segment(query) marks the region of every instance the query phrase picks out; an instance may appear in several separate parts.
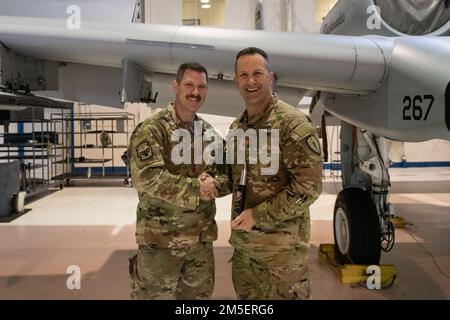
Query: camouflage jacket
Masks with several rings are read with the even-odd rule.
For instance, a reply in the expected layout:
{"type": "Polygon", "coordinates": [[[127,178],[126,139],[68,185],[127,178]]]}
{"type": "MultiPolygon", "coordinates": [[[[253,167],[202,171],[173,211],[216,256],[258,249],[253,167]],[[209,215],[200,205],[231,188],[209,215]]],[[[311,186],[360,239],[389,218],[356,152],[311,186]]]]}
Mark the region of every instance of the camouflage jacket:
{"type": "MultiPolygon", "coordinates": [[[[274,154],[278,151],[278,170],[269,174],[262,174],[261,168],[269,168],[269,164],[263,165],[258,157],[256,164],[252,164],[247,151],[245,158],[247,173],[245,208],[253,208],[253,214],[257,221],[255,225],[250,232],[232,231],[230,242],[235,248],[243,248],[254,252],[296,247],[309,247],[309,206],[318,198],[322,188],[322,153],[315,129],[309,120],[303,113],[280,100],[275,94],[270,105],[265,112],[248,123],[247,112],[242,113],[232,124],[230,133],[237,129],[247,130],[255,129],[258,133],[262,130],[266,129],[268,133],[268,141],[274,138],[274,129],[278,129],[279,142],[274,151],[271,143],[267,143],[267,151],[274,154]]],[[[235,219],[234,208],[236,193],[236,187],[239,183],[240,175],[244,164],[233,164],[232,168],[234,189],[232,219],[235,219]]],[[[264,149],[258,149],[259,157],[264,149]]],[[[248,152],[248,139],[245,148],[248,152]]],[[[229,139],[227,147],[231,147],[229,139]]]]}
{"type": "MultiPolygon", "coordinates": [[[[227,177],[221,177],[221,168],[215,164],[206,165],[202,159],[200,164],[194,164],[194,157],[190,163],[175,164],[172,160],[172,151],[181,141],[172,141],[172,134],[177,129],[187,129],[191,135],[191,155],[193,154],[194,138],[193,125],[183,125],[177,118],[173,105],[169,104],[167,108],[148,118],[136,127],[131,137],[128,151],[130,156],[132,181],[134,188],[138,191],[139,201],[137,210],[136,239],[137,244],[153,245],[164,247],[189,247],[200,241],[213,241],[217,239],[217,227],[214,219],[216,211],[215,201],[202,201],[199,197],[199,185],[198,178],[199,174],[205,171],[216,177],[224,186],[221,196],[232,191],[227,186],[228,181],[227,177]]],[[[213,127],[197,116],[195,121],[201,121],[202,137],[205,131],[213,127]]]]}

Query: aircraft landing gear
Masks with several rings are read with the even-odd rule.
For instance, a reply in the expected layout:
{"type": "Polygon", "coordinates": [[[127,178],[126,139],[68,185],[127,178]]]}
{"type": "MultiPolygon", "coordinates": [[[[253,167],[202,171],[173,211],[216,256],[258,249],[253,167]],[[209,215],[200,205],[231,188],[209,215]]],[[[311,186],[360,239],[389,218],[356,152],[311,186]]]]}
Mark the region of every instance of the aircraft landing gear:
{"type": "Polygon", "coordinates": [[[382,250],[387,252],[391,250],[394,244],[394,228],[391,219],[393,215],[393,207],[389,204],[388,199],[390,184],[388,169],[388,142],[384,139],[343,122],[341,128],[341,152],[343,189],[339,194],[335,203],[333,223],[335,246],[335,255],[338,262],[343,263],[361,264],[368,265],[379,264],[382,250]]]}
{"type": "Polygon", "coordinates": [[[335,203],[334,214],[334,234],[336,251],[335,255],[337,262],[344,264],[348,263],[355,264],[378,264],[380,259],[380,229],[377,212],[375,206],[368,193],[364,189],[350,187],[345,189],[340,192],[335,203]]]}

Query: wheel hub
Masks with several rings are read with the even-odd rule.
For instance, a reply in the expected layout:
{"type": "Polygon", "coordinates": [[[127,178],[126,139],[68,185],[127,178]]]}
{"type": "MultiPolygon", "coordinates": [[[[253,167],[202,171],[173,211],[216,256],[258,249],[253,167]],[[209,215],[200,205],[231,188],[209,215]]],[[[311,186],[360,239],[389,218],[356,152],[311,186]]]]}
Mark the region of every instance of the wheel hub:
{"type": "Polygon", "coordinates": [[[344,255],[348,254],[350,240],[348,220],[344,210],[342,208],[338,208],[336,212],[334,224],[336,237],[336,243],[338,246],[340,252],[344,255]]]}

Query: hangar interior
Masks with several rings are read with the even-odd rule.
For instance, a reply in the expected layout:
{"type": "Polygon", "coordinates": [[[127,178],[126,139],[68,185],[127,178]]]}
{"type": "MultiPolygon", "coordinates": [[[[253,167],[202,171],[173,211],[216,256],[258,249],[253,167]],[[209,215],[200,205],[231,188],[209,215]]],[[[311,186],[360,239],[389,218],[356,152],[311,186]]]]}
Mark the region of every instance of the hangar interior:
{"type": "MultiPolygon", "coordinates": [[[[21,95],[0,100],[0,262],[0,299],[128,299],[130,292],[128,273],[128,260],[135,252],[135,215],[138,199],[129,176],[129,169],[123,157],[131,134],[136,125],[158,111],[174,98],[170,85],[174,75],[154,73],[152,77],[151,103],[125,103],[123,108],[59,100],[57,104],[39,100],[28,101],[21,95]],[[73,275],[81,276],[81,287],[70,285],[73,275]]],[[[333,213],[336,196],[342,188],[340,122],[330,117],[325,130],[328,141],[328,161],[324,163],[323,175],[324,191],[311,210],[311,239],[310,262],[313,299],[450,299],[450,293],[450,167],[450,141],[438,139],[421,142],[389,141],[390,172],[392,188],[390,200],[395,209],[395,214],[406,219],[406,226],[395,230],[396,243],[393,250],[382,255],[381,264],[396,265],[398,275],[396,283],[382,290],[368,290],[363,283],[356,285],[342,285],[338,279],[336,268],[319,258],[320,243],[333,243],[333,213]]],[[[93,7],[85,10],[87,19],[114,22],[132,20],[136,23],[181,25],[246,30],[260,29],[270,31],[318,33],[323,20],[338,0],[146,0],[113,1],[103,7],[100,1],[93,1],[93,7]]],[[[216,284],[212,299],[235,299],[231,278],[230,258],[233,250],[228,243],[231,196],[216,199],[219,238],[214,244],[216,264],[216,284]]],[[[224,136],[234,118],[220,115],[219,109],[230,108],[237,114],[244,106],[237,91],[218,79],[211,79],[206,111],[199,113],[224,136]]],[[[32,17],[48,17],[51,0],[42,0],[38,7],[29,1],[22,1],[22,7],[16,7],[14,0],[6,0],[0,15],[22,15],[32,17]]],[[[309,114],[311,99],[279,87],[278,95],[304,112],[309,114]]],[[[66,6],[79,1],[63,0],[51,15],[66,17],[66,6]]],[[[321,115],[312,114],[312,120],[320,127],[321,115]]],[[[78,86],[67,80],[65,86],[78,86]]],[[[80,8],[87,5],[80,0],[80,8]]]]}

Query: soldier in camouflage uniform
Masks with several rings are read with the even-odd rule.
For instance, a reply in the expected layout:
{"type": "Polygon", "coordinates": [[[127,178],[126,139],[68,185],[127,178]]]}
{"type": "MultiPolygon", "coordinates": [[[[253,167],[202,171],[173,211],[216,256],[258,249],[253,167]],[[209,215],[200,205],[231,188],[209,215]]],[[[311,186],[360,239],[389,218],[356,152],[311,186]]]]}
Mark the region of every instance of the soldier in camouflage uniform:
{"type": "MultiPolygon", "coordinates": [[[[250,164],[246,155],[247,181],[244,211],[238,216],[233,213],[231,223],[232,231],[230,242],[234,248],[232,271],[233,284],[239,299],[310,299],[310,291],[308,268],[308,257],[310,230],[310,220],[309,207],[318,197],[321,192],[322,164],[321,148],[314,127],[303,113],[284,102],[272,93],[273,74],[270,69],[266,53],[259,48],[246,48],[236,55],[236,75],[235,82],[246,104],[246,110],[231,124],[231,129],[278,130],[279,136],[279,162],[278,171],[272,175],[261,175],[261,168],[265,167],[258,160],[258,164],[250,164]]],[[[234,186],[238,185],[243,165],[233,164],[232,169],[234,186]]],[[[236,197],[236,186],[233,193],[233,205],[236,197]]]]}
{"type": "Polygon", "coordinates": [[[212,128],[208,123],[197,116],[196,112],[205,101],[207,90],[207,70],[197,63],[187,63],[180,66],[173,87],[176,94],[175,103],[139,124],[134,131],[130,140],[129,149],[133,185],[138,190],[139,202],[137,210],[136,239],[139,253],[130,259],[130,275],[132,279],[132,299],[203,299],[211,296],[214,284],[214,262],[212,242],[217,239],[217,227],[214,219],[216,210],[214,198],[221,187],[220,183],[227,184],[229,179],[220,177],[216,165],[206,165],[203,161],[199,164],[195,164],[192,157],[190,163],[173,164],[172,150],[180,141],[172,141],[172,133],[178,129],[185,129],[191,134],[192,140],[191,152],[193,153],[194,121],[201,121],[202,138],[205,131],[212,128]]]}

